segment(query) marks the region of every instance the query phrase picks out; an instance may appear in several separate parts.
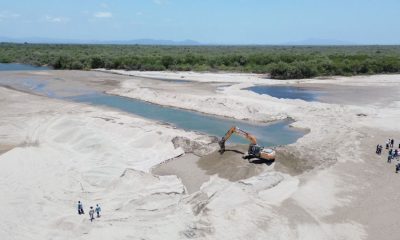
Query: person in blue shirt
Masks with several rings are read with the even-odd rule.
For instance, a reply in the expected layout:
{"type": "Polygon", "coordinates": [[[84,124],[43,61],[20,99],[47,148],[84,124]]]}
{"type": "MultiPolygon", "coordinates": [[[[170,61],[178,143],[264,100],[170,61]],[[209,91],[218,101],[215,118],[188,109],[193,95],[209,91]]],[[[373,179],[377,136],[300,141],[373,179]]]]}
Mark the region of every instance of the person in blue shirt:
{"type": "Polygon", "coordinates": [[[101,209],[99,205],[100,204],[96,204],[96,206],[95,210],[97,214],[97,218],[101,217],[100,216],[101,209]]]}

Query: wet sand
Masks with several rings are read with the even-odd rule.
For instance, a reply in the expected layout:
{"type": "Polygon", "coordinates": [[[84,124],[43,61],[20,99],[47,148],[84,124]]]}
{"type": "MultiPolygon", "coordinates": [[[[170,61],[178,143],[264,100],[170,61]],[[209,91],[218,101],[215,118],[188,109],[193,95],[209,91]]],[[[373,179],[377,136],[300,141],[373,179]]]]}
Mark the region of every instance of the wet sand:
{"type": "Polygon", "coordinates": [[[275,161],[268,161],[257,159],[250,159],[252,160],[243,159],[243,155],[247,152],[248,145],[230,145],[222,155],[218,150],[200,157],[190,153],[167,161],[154,167],[151,173],[160,176],[176,175],[180,178],[190,194],[200,190],[201,186],[209,180],[211,176],[215,175],[221,178],[234,182],[250,178],[258,175],[268,170],[275,170],[295,176],[303,173],[317,166],[311,166],[307,163],[307,159],[302,159],[294,154],[291,150],[286,147],[279,147],[275,161]]]}
{"type": "Polygon", "coordinates": [[[200,157],[193,154],[186,154],[175,159],[170,160],[155,167],[152,171],[153,174],[162,176],[169,175],[174,175],[178,176],[186,187],[189,193],[192,193],[200,190],[201,185],[209,180],[210,176],[216,175],[220,178],[234,182],[256,176],[268,169],[272,169],[273,161],[262,161],[257,159],[247,160],[242,157],[247,150],[247,145],[230,145],[222,155],[218,150],[200,157]]]}
{"type": "Polygon", "coordinates": [[[200,190],[201,185],[209,180],[210,176],[203,170],[198,167],[197,163],[200,157],[190,153],[167,161],[154,167],[151,172],[156,175],[161,176],[165,176],[174,175],[178,176],[181,180],[189,194],[193,193],[200,190]]]}
{"type": "Polygon", "coordinates": [[[205,171],[209,175],[216,175],[220,178],[228,180],[234,182],[252,177],[258,175],[268,169],[268,167],[274,162],[270,161],[263,161],[256,159],[248,160],[243,158],[243,154],[247,153],[247,145],[232,145],[226,147],[226,151],[222,154],[218,151],[212,153],[204,156],[200,158],[197,164],[199,168],[205,171]]]}
{"type": "Polygon", "coordinates": [[[396,90],[389,86],[376,86],[372,87],[368,86],[354,86],[349,85],[343,86],[344,85],[326,84],[300,84],[295,86],[303,87],[304,89],[308,89],[314,91],[320,91],[322,94],[317,97],[318,101],[326,103],[345,104],[362,105],[369,104],[377,106],[383,106],[391,103],[393,100],[398,101],[400,100],[400,95],[396,94],[396,90]],[[388,95],[392,95],[389,98],[388,95]]]}
{"type": "Polygon", "coordinates": [[[107,91],[116,87],[123,81],[128,79],[128,77],[89,71],[47,70],[41,71],[5,71],[0,74],[0,85],[2,86],[16,89],[20,91],[29,92],[29,89],[40,87],[35,85],[35,83],[45,84],[47,92],[43,92],[43,95],[48,95],[52,96],[56,92],[58,97],[64,97],[80,95],[88,92],[87,89],[92,89],[95,91],[107,91]],[[66,83],[70,86],[67,88],[63,87],[66,83]],[[33,84],[32,81],[36,81],[33,84]]]}
{"type": "Polygon", "coordinates": [[[12,145],[0,144],[0,155],[14,148],[15,146],[12,145]]]}

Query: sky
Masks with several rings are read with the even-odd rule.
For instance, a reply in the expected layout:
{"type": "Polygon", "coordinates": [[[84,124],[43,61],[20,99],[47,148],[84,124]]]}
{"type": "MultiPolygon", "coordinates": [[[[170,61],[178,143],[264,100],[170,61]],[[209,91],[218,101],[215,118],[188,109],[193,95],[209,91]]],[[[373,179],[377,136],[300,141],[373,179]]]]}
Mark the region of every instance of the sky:
{"type": "Polygon", "coordinates": [[[281,44],[299,42],[309,39],[330,39],[356,44],[400,44],[400,0],[112,0],[0,0],[0,36],[4,37],[25,39],[34,37],[60,39],[96,40],[101,41],[143,39],[161,39],[179,41],[189,39],[203,43],[220,44],[281,44]]]}

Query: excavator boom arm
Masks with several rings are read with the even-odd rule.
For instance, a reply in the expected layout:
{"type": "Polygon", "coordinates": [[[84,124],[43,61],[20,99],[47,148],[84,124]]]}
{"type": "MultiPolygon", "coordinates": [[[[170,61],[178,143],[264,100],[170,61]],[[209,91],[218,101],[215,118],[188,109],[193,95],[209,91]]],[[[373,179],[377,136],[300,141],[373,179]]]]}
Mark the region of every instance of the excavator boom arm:
{"type": "Polygon", "coordinates": [[[256,145],[257,143],[257,142],[256,138],[252,135],[242,130],[235,126],[232,126],[227,132],[223,138],[219,141],[219,144],[221,148],[221,152],[225,150],[225,143],[232,135],[234,133],[245,138],[252,144],[256,145]]]}

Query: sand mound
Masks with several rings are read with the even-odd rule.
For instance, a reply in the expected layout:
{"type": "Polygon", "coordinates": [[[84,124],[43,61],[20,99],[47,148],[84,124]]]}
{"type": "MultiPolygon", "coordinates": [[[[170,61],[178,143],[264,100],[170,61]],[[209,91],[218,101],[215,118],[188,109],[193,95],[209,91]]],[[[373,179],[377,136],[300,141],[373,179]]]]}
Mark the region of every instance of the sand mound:
{"type": "Polygon", "coordinates": [[[211,137],[213,136],[208,137],[207,141],[197,141],[192,139],[186,138],[188,137],[177,136],[172,139],[172,143],[173,143],[175,148],[181,148],[183,149],[185,153],[192,153],[196,155],[201,156],[205,155],[211,152],[216,150],[219,146],[217,145],[218,139],[217,137],[211,137]]]}

